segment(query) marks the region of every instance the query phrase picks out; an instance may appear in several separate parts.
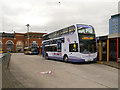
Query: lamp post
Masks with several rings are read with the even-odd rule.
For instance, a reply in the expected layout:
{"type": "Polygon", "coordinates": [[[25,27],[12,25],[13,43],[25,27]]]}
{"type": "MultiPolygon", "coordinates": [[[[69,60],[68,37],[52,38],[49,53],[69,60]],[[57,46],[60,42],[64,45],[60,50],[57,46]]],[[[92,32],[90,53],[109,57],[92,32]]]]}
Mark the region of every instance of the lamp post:
{"type": "Polygon", "coordinates": [[[29,46],[29,29],[30,25],[29,24],[25,25],[27,26],[27,32],[28,44],[28,48],[29,46]]]}

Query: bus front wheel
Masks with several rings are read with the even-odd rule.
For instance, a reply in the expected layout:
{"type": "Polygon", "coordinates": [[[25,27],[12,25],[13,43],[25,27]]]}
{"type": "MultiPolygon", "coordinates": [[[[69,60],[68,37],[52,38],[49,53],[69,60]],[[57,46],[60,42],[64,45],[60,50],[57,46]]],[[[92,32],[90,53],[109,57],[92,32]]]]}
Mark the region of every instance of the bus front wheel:
{"type": "Polygon", "coordinates": [[[47,53],[45,58],[48,60],[49,58],[48,59],[48,55],[47,53]]]}
{"type": "Polygon", "coordinates": [[[63,59],[65,62],[68,62],[68,56],[66,54],[63,59]]]}

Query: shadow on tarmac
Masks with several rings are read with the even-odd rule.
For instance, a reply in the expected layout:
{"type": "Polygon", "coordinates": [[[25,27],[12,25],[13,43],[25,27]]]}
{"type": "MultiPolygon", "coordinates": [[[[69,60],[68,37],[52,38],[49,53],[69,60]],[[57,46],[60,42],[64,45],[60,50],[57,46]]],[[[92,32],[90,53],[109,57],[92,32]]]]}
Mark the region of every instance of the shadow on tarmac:
{"type": "MultiPolygon", "coordinates": [[[[97,62],[96,61],[89,61],[89,62],[66,62],[61,60],[56,60],[56,59],[48,59],[48,60],[55,61],[55,62],[63,62],[63,63],[67,63],[67,64],[74,64],[74,65],[96,64],[97,62]]],[[[46,59],[47,60],[47,59],[46,59]]]]}

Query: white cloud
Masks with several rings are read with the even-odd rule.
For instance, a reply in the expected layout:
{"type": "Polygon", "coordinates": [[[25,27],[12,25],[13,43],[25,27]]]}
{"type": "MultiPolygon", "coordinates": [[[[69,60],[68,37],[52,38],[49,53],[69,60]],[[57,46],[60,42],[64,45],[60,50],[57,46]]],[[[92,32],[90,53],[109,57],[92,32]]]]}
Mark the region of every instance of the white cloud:
{"type": "Polygon", "coordinates": [[[101,35],[108,34],[109,30],[108,25],[109,27],[109,20],[110,16],[117,13],[118,9],[118,0],[95,0],[54,0],[3,0],[3,9],[4,13],[3,22],[3,31],[9,31],[12,29],[13,29],[17,32],[25,32],[26,30],[25,24],[26,25],[28,22],[31,26],[31,31],[44,32],[47,30],[47,32],[51,32],[52,30],[59,29],[63,27],[71,24],[80,23],[84,23],[93,25],[95,28],[97,35],[101,35]]]}

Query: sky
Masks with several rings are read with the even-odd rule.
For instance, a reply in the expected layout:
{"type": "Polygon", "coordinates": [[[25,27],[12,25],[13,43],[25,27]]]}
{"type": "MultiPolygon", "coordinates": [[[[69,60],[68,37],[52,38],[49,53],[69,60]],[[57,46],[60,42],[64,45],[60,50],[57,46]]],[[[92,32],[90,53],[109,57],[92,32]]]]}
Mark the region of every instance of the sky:
{"type": "Polygon", "coordinates": [[[30,32],[35,32],[48,33],[53,31],[58,30],[67,26],[74,24],[83,24],[92,25],[94,28],[97,36],[101,36],[109,34],[109,19],[112,17],[110,16],[118,13],[118,1],[120,0],[3,0],[1,1],[0,16],[0,22],[1,22],[0,26],[1,30],[0,32],[9,32],[13,33],[14,31],[20,33],[26,33],[27,31],[27,29],[26,24],[30,24],[30,32]]]}

